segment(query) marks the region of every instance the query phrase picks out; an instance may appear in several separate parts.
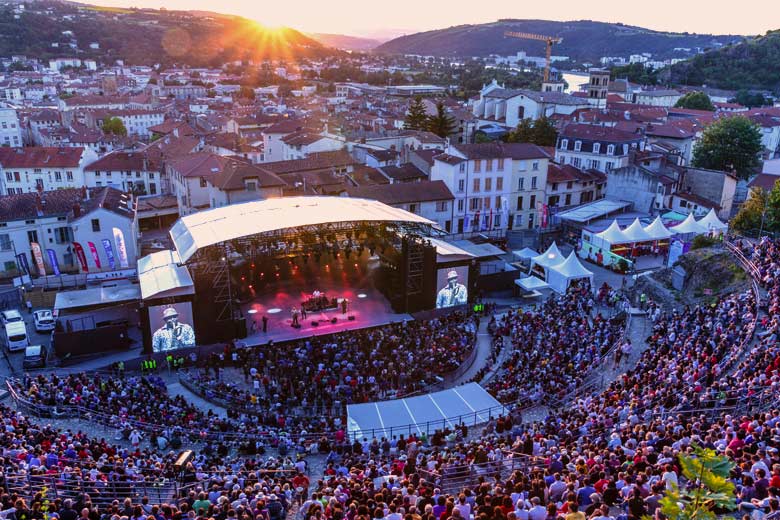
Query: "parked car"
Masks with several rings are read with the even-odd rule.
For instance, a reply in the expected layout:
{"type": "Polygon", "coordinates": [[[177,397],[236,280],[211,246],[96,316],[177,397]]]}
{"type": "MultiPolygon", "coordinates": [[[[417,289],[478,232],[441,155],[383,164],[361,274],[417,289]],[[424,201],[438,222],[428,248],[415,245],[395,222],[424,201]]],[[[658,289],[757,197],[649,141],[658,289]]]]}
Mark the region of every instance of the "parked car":
{"type": "Polygon", "coordinates": [[[21,314],[18,310],[13,309],[11,310],[7,310],[0,313],[0,319],[3,325],[10,323],[17,322],[23,322],[24,320],[21,314]]]}
{"type": "Polygon", "coordinates": [[[23,369],[40,368],[46,367],[47,361],[47,350],[43,345],[26,346],[23,362],[23,369]]]}
{"type": "Polygon", "coordinates": [[[8,350],[13,351],[22,350],[29,346],[29,339],[27,334],[25,322],[23,321],[12,321],[4,324],[2,328],[3,332],[3,340],[8,350]]]}
{"type": "Polygon", "coordinates": [[[55,322],[54,317],[51,311],[47,309],[43,309],[41,310],[36,310],[33,314],[35,329],[38,332],[52,331],[55,327],[55,322]]]}

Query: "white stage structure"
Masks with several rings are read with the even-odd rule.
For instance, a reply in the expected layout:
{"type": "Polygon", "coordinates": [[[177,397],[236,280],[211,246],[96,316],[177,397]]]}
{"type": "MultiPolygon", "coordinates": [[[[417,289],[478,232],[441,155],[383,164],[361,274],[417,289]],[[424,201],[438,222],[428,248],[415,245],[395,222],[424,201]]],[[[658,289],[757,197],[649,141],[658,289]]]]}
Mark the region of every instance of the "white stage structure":
{"type": "Polygon", "coordinates": [[[717,216],[713,207],[706,215],[696,223],[708,230],[711,234],[716,234],[724,232],[728,229],[728,225],[722,222],[717,216]]]}
{"type": "Polygon", "coordinates": [[[650,224],[644,228],[645,232],[654,240],[664,240],[669,238],[672,236],[672,232],[669,231],[663,223],[659,215],[655,220],[650,224]]]}
{"type": "Polygon", "coordinates": [[[432,434],[438,429],[453,428],[462,423],[468,426],[484,423],[509,411],[477,383],[470,383],[465,385],[429,394],[393,400],[347,405],[348,433],[351,439],[392,437],[393,435],[432,434]]]}
{"type": "Polygon", "coordinates": [[[671,232],[676,235],[700,235],[705,233],[708,231],[706,227],[699,224],[695,219],[691,212],[681,223],[671,228],[671,232]]]}

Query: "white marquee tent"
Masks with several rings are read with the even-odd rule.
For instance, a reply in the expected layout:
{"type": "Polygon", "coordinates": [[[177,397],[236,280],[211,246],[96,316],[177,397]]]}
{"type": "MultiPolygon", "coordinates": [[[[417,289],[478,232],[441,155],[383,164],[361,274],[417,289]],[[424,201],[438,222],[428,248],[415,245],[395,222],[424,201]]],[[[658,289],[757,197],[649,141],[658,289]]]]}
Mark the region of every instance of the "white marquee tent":
{"type": "Polygon", "coordinates": [[[573,251],[566,260],[559,264],[551,267],[548,271],[548,283],[552,289],[561,294],[565,293],[571,282],[587,278],[593,285],[593,273],[585,268],[579,260],[576,254],[573,251]]]}
{"type": "Polygon", "coordinates": [[[531,259],[531,269],[538,265],[546,271],[550,267],[560,263],[565,259],[554,241],[553,244],[543,253],[531,259]]]}
{"type": "Polygon", "coordinates": [[[682,222],[671,229],[672,233],[676,235],[687,235],[692,234],[699,235],[707,232],[707,228],[699,224],[695,219],[691,212],[682,222]]]}
{"type": "Polygon", "coordinates": [[[728,229],[728,225],[722,222],[717,216],[714,209],[711,209],[706,216],[701,219],[697,222],[698,224],[706,229],[711,232],[719,232],[724,231],[728,229]]]}
{"type": "Polygon", "coordinates": [[[660,216],[657,216],[655,220],[650,224],[643,229],[653,240],[662,240],[670,238],[672,236],[672,232],[668,230],[661,220],[660,216]]]}
{"type": "Polygon", "coordinates": [[[645,231],[640,222],[638,218],[635,219],[630,226],[623,230],[623,234],[630,239],[632,243],[636,243],[647,242],[654,240],[650,234],[645,231]]]}
{"type": "Polygon", "coordinates": [[[595,234],[594,237],[598,238],[610,245],[625,244],[633,241],[624,234],[616,220],[613,220],[609,227],[599,233],[595,234]]]}

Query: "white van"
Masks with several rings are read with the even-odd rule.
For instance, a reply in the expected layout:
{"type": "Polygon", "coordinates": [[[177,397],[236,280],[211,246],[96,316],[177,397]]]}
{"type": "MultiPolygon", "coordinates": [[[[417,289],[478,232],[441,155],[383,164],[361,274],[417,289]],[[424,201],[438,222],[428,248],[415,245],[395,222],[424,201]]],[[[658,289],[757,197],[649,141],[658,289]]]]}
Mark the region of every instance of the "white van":
{"type": "Polygon", "coordinates": [[[9,322],[4,325],[5,339],[8,350],[11,351],[24,350],[29,344],[29,340],[26,329],[25,322],[23,321],[18,321],[14,322],[9,322]]]}

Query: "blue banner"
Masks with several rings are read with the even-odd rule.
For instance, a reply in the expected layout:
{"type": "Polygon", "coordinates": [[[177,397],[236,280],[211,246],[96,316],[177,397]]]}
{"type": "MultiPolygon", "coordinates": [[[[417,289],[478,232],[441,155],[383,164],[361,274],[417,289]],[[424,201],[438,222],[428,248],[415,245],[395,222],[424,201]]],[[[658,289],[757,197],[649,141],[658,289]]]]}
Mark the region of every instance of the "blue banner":
{"type": "Polygon", "coordinates": [[[29,263],[25,252],[16,255],[20,268],[22,272],[21,274],[30,276],[30,270],[29,263]]]}
{"type": "Polygon", "coordinates": [[[55,251],[52,249],[47,249],[48,256],[53,272],[55,276],[59,276],[60,272],[57,257],[55,251]]]}
{"type": "Polygon", "coordinates": [[[103,245],[111,269],[114,270],[116,268],[114,256],[112,242],[108,239],[102,239],[101,241],[103,245]]]}

